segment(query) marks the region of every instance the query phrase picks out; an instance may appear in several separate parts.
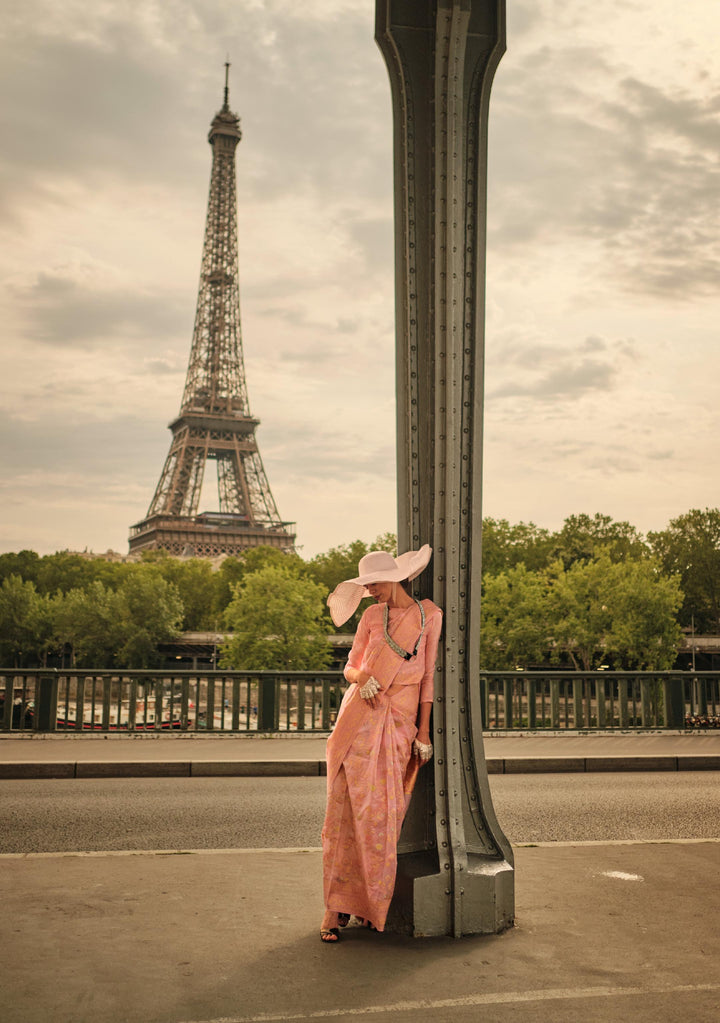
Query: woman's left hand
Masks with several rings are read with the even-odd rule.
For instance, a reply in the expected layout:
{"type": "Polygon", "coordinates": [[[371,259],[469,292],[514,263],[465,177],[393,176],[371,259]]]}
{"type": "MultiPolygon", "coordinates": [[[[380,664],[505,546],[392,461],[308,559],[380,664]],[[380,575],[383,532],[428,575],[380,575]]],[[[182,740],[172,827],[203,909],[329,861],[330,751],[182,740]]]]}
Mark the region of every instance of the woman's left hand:
{"type": "Polygon", "coordinates": [[[419,733],[413,743],[412,751],[414,756],[418,758],[422,764],[429,761],[433,754],[433,747],[429,740],[429,735],[421,737],[419,733]]]}

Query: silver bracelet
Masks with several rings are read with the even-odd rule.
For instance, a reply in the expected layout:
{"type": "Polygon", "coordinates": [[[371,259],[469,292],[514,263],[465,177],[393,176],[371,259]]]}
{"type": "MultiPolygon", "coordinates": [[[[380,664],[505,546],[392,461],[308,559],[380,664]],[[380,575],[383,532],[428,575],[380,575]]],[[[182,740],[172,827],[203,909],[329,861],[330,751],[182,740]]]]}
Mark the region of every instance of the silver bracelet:
{"type": "Polygon", "coordinates": [[[422,762],[426,762],[433,756],[433,748],[432,744],[427,744],[420,742],[417,738],[413,742],[413,755],[417,756],[422,762]]]}
{"type": "Polygon", "coordinates": [[[372,676],[371,676],[363,686],[359,690],[359,694],[364,700],[372,699],[377,693],[381,691],[381,687],[378,681],[372,676]]]}

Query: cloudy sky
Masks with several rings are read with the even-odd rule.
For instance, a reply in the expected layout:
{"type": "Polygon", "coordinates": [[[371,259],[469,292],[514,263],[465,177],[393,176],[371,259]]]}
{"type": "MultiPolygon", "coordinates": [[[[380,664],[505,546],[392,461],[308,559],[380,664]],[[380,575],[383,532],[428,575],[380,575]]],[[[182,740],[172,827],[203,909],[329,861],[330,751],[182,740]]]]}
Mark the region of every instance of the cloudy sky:
{"type": "MultiPolygon", "coordinates": [[[[281,516],[295,521],[303,556],[395,528],[391,112],[386,70],[373,40],[374,3],[362,0],[5,0],[0,37],[0,344],[2,353],[0,550],[127,549],[128,526],[144,517],[169,446],[167,425],[179,409],[192,332],[211,159],[206,130],[222,100],[223,62],[231,59],[231,107],[241,115],[243,138],[237,154],[240,280],[244,349],[251,410],[261,421],[257,440],[281,516]]],[[[485,514],[557,528],[568,514],[599,511],[652,530],[692,507],[719,506],[720,142],[720,6],[713,0],[508,0],[508,49],[497,74],[491,103],[488,235],[485,514]]],[[[217,507],[210,487],[204,507],[217,507]]]]}

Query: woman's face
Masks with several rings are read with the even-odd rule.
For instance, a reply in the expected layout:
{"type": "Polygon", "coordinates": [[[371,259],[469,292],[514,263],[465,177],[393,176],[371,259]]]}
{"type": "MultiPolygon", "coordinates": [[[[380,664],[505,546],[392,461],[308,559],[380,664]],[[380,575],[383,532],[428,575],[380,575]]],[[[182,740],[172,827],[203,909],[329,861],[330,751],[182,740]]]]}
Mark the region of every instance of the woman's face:
{"type": "Polygon", "coordinates": [[[366,588],[372,597],[379,603],[387,603],[393,595],[393,591],[396,584],[392,582],[375,582],[367,585],[366,588]]]}

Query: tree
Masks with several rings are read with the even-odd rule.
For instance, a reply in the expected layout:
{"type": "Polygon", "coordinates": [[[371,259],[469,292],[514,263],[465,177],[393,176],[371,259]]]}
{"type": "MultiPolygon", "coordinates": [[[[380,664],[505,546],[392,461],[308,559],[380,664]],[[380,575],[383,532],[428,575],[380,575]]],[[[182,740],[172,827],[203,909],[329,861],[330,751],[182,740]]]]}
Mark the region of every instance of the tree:
{"type": "Polygon", "coordinates": [[[17,575],[11,575],[4,578],[0,587],[0,662],[13,668],[39,661],[39,654],[47,629],[47,610],[46,605],[39,595],[33,582],[23,580],[17,575]]]}
{"type": "Polygon", "coordinates": [[[107,562],[101,559],[88,558],[76,553],[64,551],[41,557],[37,572],[37,583],[39,592],[50,594],[78,589],[87,590],[93,582],[99,581],[114,589],[119,583],[121,574],[127,571],[128,566],[107,562]]]}
{"type": "Polygon", "coordinates": [[[276,566],[290,566],[297,575],[308,574],[306,564],[297,553],[285,551],[269,545],[261,545],[242,552],[239,556],[230,556],[223,560],[214,578],[214,588],[213,609],[216,616],[222,614],[233,598],[234,587],[243,581],[247,575],[271,565],[276,566]]]}
{"type": "Polygon", "coordinates": [[[496,574],[521,564],[532,571],[547,566],[552,538],[548,530],[539,527],[532,523],[519,523],[512,525],[505,519],[484,518],[483,522],[482,545],[482,568],[484,577],[496,574]]]}
{"type": "Polygon", "coordinates": [[[117,592],[118,619],[117,624],[117,662],[119,666],[133,668],[144,668],[156,666],[162,658],[157,649],[159,643],[170,641],[179,634],[183,616],[183,605],[175,585],[168,582],[156,573],[151,566],[141,566],[130,575],[117,592]]]}
{"type": "Polygon", "coordinates": [[[35,551],[23,550],[19,552],[11,552],[0,554],[0,582],[13,574],[25,581],[37,583],[37,579],[40,561],[39,555],[35,551]]]}
{"type": "MultiPolygon", "coordinates": [[[[179,559],[170,555],[163,551],[162,556],[151,558],[144,557],[141,566],[141,571],[153,573],[175,588],[183,607],[183,617],[180,628],[184,631],[204,631],[216,628],[216,615],[214,604],[217,587],[212,564],[208,559],[200,558],[179,559]]],[[[155,554],[161,552],[149,552],[155,554]]]]}
{"type": "Polygon", "coordinates": [[[234,589],[234,595],[225,612],[225,622],[234,634],[221,648],[221,667],[247,669],[321,670],[329,665],[331,648],[327,638],[328,625],[325,609],[326,591],[318,583],[298,575],[290,565],[277,564],[267,566],[246,576],[234,589]]]}
{"type": "Polygon", "coordinates": [[[652,559],[625,563],[612,561],[610,552],[604,551],[588,562],[577,561],[566,570],[559,560],[551,570],[550,613],[554,619],[553,635],[558,647],[567,651],[577,669],[586,670],[596,669],[607,657],[614,657],[621,667],[659,670],[671,667],[675,659],[681,633],[674,616],[683,597],[677,577],[664,576],[658,563],[652,559]]]}
{"type": "Polygon", "coordinates": [[[566,569],[576,562],[589,562],[601,549],[607,552],[613,562],[644,557],[649,553],[648,547],[640,533],[627,521],[616,522],[609,516],[597,513],[592,517],[586,514],[572,515],[565,519],[562,529],[557,533],[553,534],[550,552],[551,560],[561,559],[566,569]]]}
{"type": "Polygon", "coordinates": [[[481,643],[481,663],[484,668],[500,670],[542,662],[547,656],[551,646],[551,624],[549,620],[548,581],[543,573],[529,571],[521,564],[502,572],[485,578],[482,602],[481,643]]]}
{"type": "Polygon", "coordinates": [[[94,581],[86,590],[75,588],[64,594],[58,593],[53,600],[53,631],[59,646],[71,648],[72,666],[105,668],[114,666],[119,638],[119,601],[116,593],[103,585],[100,581],[94,581]]]}
{"type": "Polygon", "coordinates": [[[621,660],[623,668],[639,670],[668,670],[673,666],[682,637],[682,632],[676,617],[683,600],[679,577],[664,575],[660,563],[653,559],[614,565],[614,583],[610,597],[613,612],[611,629],[608,638],[608,648],[621,660]]]}
{"type": "Polygon", "coordinates": [[[648,541],[653,551],[660,561],[666,573],[675,573],[679,575],[684,598],[679,615],[680,624],[689,627],[694,620],[694,628],[701,633],[716,633],[720,631],[720,509],[694,509],[671,521],[664,531],[648,533],[648,541]]]}

